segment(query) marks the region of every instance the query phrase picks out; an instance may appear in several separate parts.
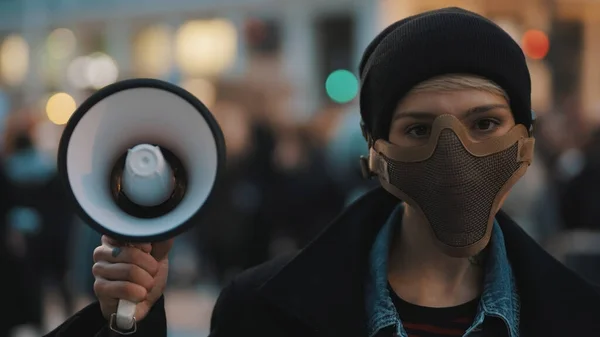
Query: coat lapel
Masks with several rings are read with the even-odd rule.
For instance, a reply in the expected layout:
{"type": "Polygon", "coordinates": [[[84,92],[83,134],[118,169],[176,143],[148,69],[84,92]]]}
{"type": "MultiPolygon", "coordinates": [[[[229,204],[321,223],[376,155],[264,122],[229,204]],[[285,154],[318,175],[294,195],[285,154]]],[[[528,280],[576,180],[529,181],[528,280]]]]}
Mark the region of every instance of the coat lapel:
{"type": "Polygon", "coordinates": [[[514,272],[521,299],[521,317],[520,322],[523,336],[587,336],[597,334],[600,329],[600,293],[589,283],[567,268],[548,253],[530,237],[502,211],[496,215],[504,234],[508,257],[514,272]]]}
{"type": "Polygon", "coordinates": [[[261,294],[282,310],[301,320],[314,331],[316,336],[364,336],[366,332],[365,277],[368,266],[369,251],[376,235],[387,218],[399,201],[382,189],[377,188],[358,200],[329,225],[327,229],[301,252],[271,280],[262,287],[261,294]]]}

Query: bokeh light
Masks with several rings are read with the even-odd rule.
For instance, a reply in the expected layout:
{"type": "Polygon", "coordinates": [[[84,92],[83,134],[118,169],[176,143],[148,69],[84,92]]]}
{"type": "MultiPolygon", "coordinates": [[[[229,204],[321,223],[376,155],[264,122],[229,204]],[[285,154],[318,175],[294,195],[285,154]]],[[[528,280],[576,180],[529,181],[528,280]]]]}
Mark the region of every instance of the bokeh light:
{"type": "Polygon", "coordinates": [[[359,86],[358,80],[354,74],[347,70],[337,70],[328,75],[325,85],[327,94],[329,98],[338,103],[346,103],[352,101],[356,96],[358,92],[359,86]]]}
{"type": "Polygon", "coordinates": [[[119,72],[117,64],[109,55],[99,52],[86,56],[79,57],[73,60],[67,69],[67,76],[70,84],[78,88],[90,88],[99,89],[107,85],[114,83],[118,78],[119,72]]]}
{"type": "Polygon", "coordinates": [[[51,96],[48,100],[46,106],[46,113],[49,120],[53,123],[57,125],[61,125],[66,124],[76,109],[76,103],[73,97],[68,94],[63,92],[59,92],[51,96]]]}
{"type": "Polygon", "coordinates": [[[199,20],[189,21],[181,26],[176,35],[176,61],[180,69],[185,75],[192,76],[214,76],[219,74],[226,70],[234,63],[237,53],[237,32],[235,27],[231,22],[220,19],[212,20],[199,20]]]}
{"type": "Polygon", "coordinates": [[[46,42],[46,46],[48,51],[49,56],[55,59],[64,59],[70,56],[75,51],[76,45],[76,39],[75,35],[71,30],[64,28],[58,28],[51,32],[48,37],[46,42]]]}
{"type": "Polygon", "coordinates": [[[22,37],[18,35],[10,35],[5,38],[0,47],[0,74],[5,83],[11,86],[17,86],[21,84],[27,75],[29,66],[29,47],[27,41],[22,37]]]}
{"type": "Polygon", "coordinates": [[[107,85],[114,83],[118,78],[119,71],[116,63],[109,55],[98,52],[90,55],[91,61],[88,66],[86,72],[87,81],[92,88],[99,89],[107,85]]]}
{"type": "Polygon", "coordinates": [[[547,34],[542,31],[538,30],[529,30],[524,33],[521,43],[521,45],[526,56],[532,59],[537,60],[543,59],[549,53],[550,43],[547,34]]]}
{"type": "Polygon", "coordinates": [[[88,56],[82,56],[74,59],[69,65],[67,69],[67,76],[69,83],[77,88],[86,88],[89,84],[85,75],[88,67],[91,62],[91,58],[88,56]]]}
{"type": "Polygon", "coordinates": [[[144,77],[160,77],[168,73],[170,69],[172,60],[172,55],[173,33],[171,27],[167,25],[162,24],[148,27],[140,32],[136,38],[133,50],[134,65],[138,74],[144,77]]]}

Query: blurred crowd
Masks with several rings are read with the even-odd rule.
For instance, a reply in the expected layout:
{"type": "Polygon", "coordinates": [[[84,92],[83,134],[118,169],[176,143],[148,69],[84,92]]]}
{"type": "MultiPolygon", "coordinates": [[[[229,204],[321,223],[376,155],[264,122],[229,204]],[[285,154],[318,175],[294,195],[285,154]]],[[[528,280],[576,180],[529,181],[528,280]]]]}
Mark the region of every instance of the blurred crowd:
{"type": "MultiPolygon", "coordinates": [[[[211,109],[223,130],[227,146],[227,170],[223,186],[215,191],[214,202],[201,223],[177,240],[193,259],[187,281],[178,280],[178,264],[174,264],[171,285],[209,283],[221,286],[241,271],[278,255],[300,249],[312,240],[345,206],[378,183],[361,178],[358,158],[367,151],[359,126],[357,101],[346,104],[327,104],[305,121],[291,119],[284,108],[292,92],[284,83],[260,83],[225,81],[217,84],[217,98],[211,109]]],[[[91,256],[100,236],[79,221],[65,198],[56,170],[56,156],[41,149],[35,137],[39,124],[33,107],[15,107],[4,123],[0,172],[0,238],[0,269],[10,273],[11,277],[2,277],[6,303],[15,303],[17,307],[1,320],[0,337],[13,327],[23,323],[41,327],[43,294],[51,288],[60,293],[66,315],[74,312],[74,298],[81,295],[92,296],[91,256]]],[[[537,152],[533,165],[506,202],[505,209],[542,245],[551,250],[557,238],[569,230],[599,231],[600,209],[596,191],[600,183],[600,134],[598,127],[585,120],[576,105],[566,98],[565,103],[551,111],[539,111],[535,129],[537,152]]],[[[595,277],[594,268],[580,269],[589,277],[595,277]]]]}

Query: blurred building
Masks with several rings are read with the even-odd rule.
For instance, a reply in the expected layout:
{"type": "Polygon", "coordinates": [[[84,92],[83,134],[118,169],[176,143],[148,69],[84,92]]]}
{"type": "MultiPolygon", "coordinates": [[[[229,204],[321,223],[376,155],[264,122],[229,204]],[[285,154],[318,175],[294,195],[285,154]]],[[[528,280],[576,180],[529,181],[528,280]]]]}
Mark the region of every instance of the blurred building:
{"type": "MultiPolygon", "coordinates": [[[[290,118],[305,119],[328,100],[324,87],[327,76],[336,69],[348,69],[355,73],[361,53],[375,34],[388,24],[403,17],[430,9],[453,5],[473,10],[493,18],[527,48],[534,84],[534,108],[542,112],[550,110],[555,101],[576,94],[585,112],[590,113],[600,106],[596,93],[600,91],[600,66],[594,57],[600,52],[600,39],[594,38],[600,31],[600,4],[591,0],[454,0],[327,0],[181,0],[95,1],[73,0],[1,0],[0,7],[0,88],[12,104],[35,104],[56,125],[64,124],[75,106],[93,90],[120,79],[131,77],[155,77],[178,83],[200,97],[209,105],[215,96],[214,81],[219,78],[243,78],[266,83],[288,82],[294,94],[284,104],[290,118]]],[[[50,148],[61,127],[48,127],[44,135],[50,148]]]]}
{"type": "Polygon", "coordinates": [[[207,0],[203,1],[179,0],[164,1],[154,0],[132,1],[20,0],[0,1],[0,63],[1,87],[13,104],[37,104],[57,126],[65,123],[74,107],[93,90],[120,79],[131,77],[151,77],[164,79],[182,85],[209,105],[215,97],[214,81],[219,78],[248,78],[261,82],[289,82],[295,95],[286,103],[291,117],[303,119],[319,108],[324,98],[324,82],[327,73],[340,68],[355,69],[360,51],[374,32],[374,8],[369,2],[344,0],[328,1],[207,0]]]}

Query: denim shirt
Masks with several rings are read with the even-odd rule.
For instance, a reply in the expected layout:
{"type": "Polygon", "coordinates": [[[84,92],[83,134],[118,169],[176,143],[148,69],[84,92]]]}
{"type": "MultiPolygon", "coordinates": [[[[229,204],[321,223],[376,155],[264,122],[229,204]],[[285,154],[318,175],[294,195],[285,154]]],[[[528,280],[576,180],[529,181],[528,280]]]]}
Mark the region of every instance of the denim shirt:
{"type": "MultiPolygon", "coordinates": [[[[484,288],[475,318],[469,329],[465,332],[464,337],[469,336],[473,337],[476,332],[481,331],[484,319],[488,317],[500,318],[506,324],[510,337],[519,337],[519,329],[520,303],[512,270],[508,260],[502,231],[495,220],[489,247],[489,253],[485,265],[484,288]]],[[[373,337],[384,328],[396,327],[398,336],[407,337],[400,318],[391,299],[388,289],[387,267],[390,244],[395,227],[400,221],[403,211],[403,207],[401,203],[393,212],[377,236],[370,254],[370,268],[367,281],[366,291],[369,337],[373,337]]]]}

